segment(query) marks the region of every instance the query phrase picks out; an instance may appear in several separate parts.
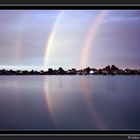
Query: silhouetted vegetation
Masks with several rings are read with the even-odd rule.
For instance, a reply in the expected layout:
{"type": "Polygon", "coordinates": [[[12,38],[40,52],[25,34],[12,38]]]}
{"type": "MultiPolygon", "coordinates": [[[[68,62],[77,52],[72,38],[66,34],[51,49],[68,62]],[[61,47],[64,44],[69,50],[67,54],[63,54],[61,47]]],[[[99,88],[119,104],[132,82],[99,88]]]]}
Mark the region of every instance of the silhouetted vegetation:
{"type": "Polygon", "coordinates": [[[77,70],[74,68],[67,70],[66,71],[61,67],[57,70],[52,70],[54,69],[50,68],[46,71],[40,70],[42,71],[37,71],[33,70],[29,71],[25,70],[21,71],[23,70],[6,70],[4,69],[0,70],[0,75],[140,75],[140,69],[128,69],[130,68],[124,69],[125,70],[120,69],[114,65],[110,66],[110,65],[106,66],[105,68],[99,69],[87,67],[87,68],[79,70],[77,70]]]}

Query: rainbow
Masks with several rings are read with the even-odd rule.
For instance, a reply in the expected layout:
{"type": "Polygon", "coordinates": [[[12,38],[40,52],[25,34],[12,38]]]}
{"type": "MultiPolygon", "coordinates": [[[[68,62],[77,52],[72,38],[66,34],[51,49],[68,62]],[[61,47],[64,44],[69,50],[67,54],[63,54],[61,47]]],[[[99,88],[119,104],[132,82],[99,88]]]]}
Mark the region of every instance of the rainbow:
{"type": "Polygon", "coordinates": [[[19,27],[19,31],[17,33],[17,40],[16,38],[17,41],[15,43],[15,48],[16,46],[15,53],[15,60],[18,64],[20,61],[20,59],[22,51],[22,47],[20,46],[22,46],[23,36],[23,32],[25,24],[23,21],[22,23],[20,23],[19,27]]]}
{"type": "Polygon", "coordinates": [[[50,116],[53,124],[55,123],[55,115],[53,109],[52,100],[50,94],[51,96],[47,82],[48,80],[46,76],[44,79],[44,97],[47,110],[48,108],[49,114],[48,115],[50,116]]]}
{"type": "MultiPolygon", "coordinates": [[[[44,64],[44,70],[48,69],[47,68],[48,62],[48,60],[52,46],[54,39],[56,34],[57,28],[62,17],[64,12],[62,11],[61,10],[57,17],[55,22],[52,28],[52,30],[50,34],[49,39],[47,40],[45,53],[44,64]]],[[[46,84],[47,82],[46,76],[44,82],[45,82],[44,87],[44,91],[45,95],[44,93],[46,105],[49,111],[51,118],[54,124],[55,121],[55,117],[54,119],[55,116],[53,110],[52,102],[49,92],[48,85],[46,84]]]]}
{"type": "Polygon", "coordinates": [[[47,41],[46,47],[44,48],[46,48],[45,53],[44,66],[44,70],[46,70],[48,64],[48,60],[51,48],[52,48],[52,46],[55,36],[57,29],[57,28],[62,17],[64,13],[64,11],[60,11],[60,13],[58,15],[54,24],[51,32],[48,40],[47,41]]]}
{"type": "Polygon", "coordinates": [[[86,77],[81,77],[80,82],[81,80],[81,90],[84,96],[85,105],[86,105],[88,113],[89,113],[90,118],[92,121],[93,125],[96,125],[98,128],[103,129],[107,129],[107,128],[106,124],[105,124],[97,110],[97,109],[93,101],[92,101],[90,89],[89,83],[86,77]]]}
{"type": "MultiPolygon", "coordinates": [[[[92,27],[91,27],[89,32],[86,38],[83,48],[81,52],[80,62],[80,66],[81,68],[86,67],[86,66],[88,59],[89,51],[90,53],[91,43],[93,43],[94,42],[96,35],[98,31],[98,30],[102,24],[104,19],[107,15],[109,11],[105,10],[103,10],[97,17],[95,20],[95,21],[92,25],[92,27]]],[[[44,65],[42,66],[44,66],[44,70],[48,69],[47,68],[49,58],[51,49],[53,45],[54,39],[56,34],[57,28],[64,13],[63,9],[58,15],[54,24],[52,28],[52,30],[46,44],[45,51],[44,65]]]]}
{"type": "Polygon", "coordinates": [[[82,66],[80,66],[81,68],[86,67],[88,59],[88,56],[90,51],[91,45],[94,41],[97,33],[98,31],[98,30],[102,24],[104,19],[107,15],[109,11],[105,10],[103,10],[97,17],[95,20],[95,21],[92,25],[92,27],[91,27],[89,32],[87,36],[82,50],[81,55],[80,62],[81,60],[80,65],[82,66]]]}
{"type": "Polygon", "coordinates": [[[23,51],[22,48],[23,50],[22,46],[24,41],[24,36],[26,36],[25,33],[26,35],[26,30],[25,30],[27,26],[26,20],[24,19],[22,20],[21,20],[18,26],[18,30],[19,29],[16,35],[17,38],[15,44],[14,43],[15,47],[15,63],[16,61],[17,65],[21,65],[20,62],[20,60],[22,56],[23,51]]]}

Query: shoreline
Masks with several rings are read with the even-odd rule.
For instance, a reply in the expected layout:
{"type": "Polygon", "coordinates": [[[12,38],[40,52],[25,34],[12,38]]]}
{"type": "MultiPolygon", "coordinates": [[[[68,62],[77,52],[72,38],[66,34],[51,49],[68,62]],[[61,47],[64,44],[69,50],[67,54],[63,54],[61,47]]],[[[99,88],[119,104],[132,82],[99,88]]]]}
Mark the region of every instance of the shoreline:
{"type": "Polygon", "coordinates": [[[14,70],[10,69],[12,70],[1,69],[0,71],[0,75],[140,75],[140,69],[132,69],[128,68],[124,69],[125,70],[119,68],[114,65],[111,66],[109,65],[104,68],[100,69],[92,68],[88,67],[83,69],[77,70],[74,68],[70,69],[65,71],[62,67],[58,67],[60,68],[58,70],[50,68],[47,68],[49,69],[45,71],[41,70],[41,71],[34,70],[28,71],[30,70],[14,70]]]}

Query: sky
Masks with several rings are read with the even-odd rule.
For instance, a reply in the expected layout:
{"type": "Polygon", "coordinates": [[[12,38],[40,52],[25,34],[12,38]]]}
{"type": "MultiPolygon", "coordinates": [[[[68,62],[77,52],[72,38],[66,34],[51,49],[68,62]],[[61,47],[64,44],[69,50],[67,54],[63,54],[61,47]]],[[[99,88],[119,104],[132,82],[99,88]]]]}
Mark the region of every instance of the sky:
{"type": "Polygon", "coordinates": [[[62,10],[0,10],[0,69],[4,68],[7,69],[25,69],[46,70],[49,68],[57,69],[62,66],[65,70],[73,68],[79,69],[87,67],[103,68],[107,65],[111,65],[113,64],[123,69],[126,68],[140,68],[140,10],[62,10]]]}

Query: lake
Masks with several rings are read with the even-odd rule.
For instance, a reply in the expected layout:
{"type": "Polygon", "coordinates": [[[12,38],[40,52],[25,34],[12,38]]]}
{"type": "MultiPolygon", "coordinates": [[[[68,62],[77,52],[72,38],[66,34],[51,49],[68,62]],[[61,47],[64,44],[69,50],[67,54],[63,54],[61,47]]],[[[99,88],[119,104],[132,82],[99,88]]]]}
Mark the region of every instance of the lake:
{"type": "Polygon", "coordinates": [[[140,129],[140,76],[121,76],[117,75],[113,76],[107,76],[79,75],[69,76],[55,75],[41,76],[0,76],[0,128],[5,130],[10,129],[52,129],[59,130],[64,129],[69,130],[86,129],[99,130],[136,129],[140,129]]]}

